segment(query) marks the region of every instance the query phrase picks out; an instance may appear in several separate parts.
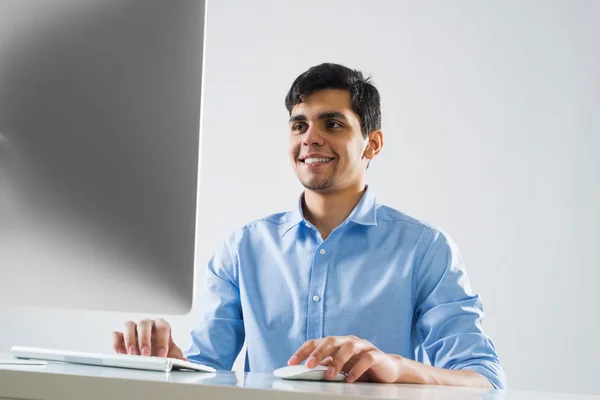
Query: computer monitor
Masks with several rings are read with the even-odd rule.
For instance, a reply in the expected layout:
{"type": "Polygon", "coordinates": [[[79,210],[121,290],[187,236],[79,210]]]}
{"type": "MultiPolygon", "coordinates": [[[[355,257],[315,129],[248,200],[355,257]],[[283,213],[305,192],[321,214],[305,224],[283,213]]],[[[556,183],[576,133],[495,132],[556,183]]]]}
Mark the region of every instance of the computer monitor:
{"type": "Polygon", "coordinates": [[[1,0],[0,5],[0,304],[183,315],[190,310],[193,301],[202,73],[204,49],[205,2],[200,0],[1,0]]]}

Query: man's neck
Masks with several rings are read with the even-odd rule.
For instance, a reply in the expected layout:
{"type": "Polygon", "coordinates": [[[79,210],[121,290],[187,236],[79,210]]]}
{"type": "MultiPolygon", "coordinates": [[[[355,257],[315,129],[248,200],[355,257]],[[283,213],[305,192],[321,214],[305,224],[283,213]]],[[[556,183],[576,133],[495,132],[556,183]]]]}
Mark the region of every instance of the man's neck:
{"type": "Polygon", "coordinates": [[[320,193],[309,190],[305,190],[304,197],[303,211],[305,218],[313,224],[319,231],[323,240],[325,240],[333,230],[341,224],[351,213],[362,197],[366,189],[364,184],[349,187],[341,191],[337,191],[332,193],[320,193]]]}

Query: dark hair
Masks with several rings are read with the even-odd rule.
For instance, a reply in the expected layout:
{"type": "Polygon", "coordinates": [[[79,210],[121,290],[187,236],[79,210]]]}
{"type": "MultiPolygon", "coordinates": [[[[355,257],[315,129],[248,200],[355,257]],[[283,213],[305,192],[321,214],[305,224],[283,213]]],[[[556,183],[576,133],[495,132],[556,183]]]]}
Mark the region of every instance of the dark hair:
{"type": "Polygon", "coordinates": [[[350,69],[342,65],[330,63],[324,63],[312,67],[296,78],[286,96],[285,103],[287,109],[290,114],[293,107],[302,102],[301,97],[326,89],[340,89],[347,90],[350,94],[350,102],[352,110],[358,115],[364,139],[370,132],[381,129],[381,119],[380,96],[378,90],[370,81],[371,77],[365,79],[360,71],[350,69]]]}

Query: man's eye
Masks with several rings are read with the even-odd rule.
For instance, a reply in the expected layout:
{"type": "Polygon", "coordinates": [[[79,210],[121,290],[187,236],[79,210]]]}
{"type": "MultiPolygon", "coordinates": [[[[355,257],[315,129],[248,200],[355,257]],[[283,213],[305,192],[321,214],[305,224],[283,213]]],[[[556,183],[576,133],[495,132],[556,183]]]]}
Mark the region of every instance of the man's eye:
{"type": "Polygon", "coordinates": [[[335,121],[328,121],[327,123],[327,127],[331,129],[340,128],[341,126],[342,125],[335,121]]]}
{"type": "Polygon", "coordinates": [[[293,126],[293,130],[295,130],[296,131],[305,129],[305,124],[303,123],[298,123],[293,126]]]}

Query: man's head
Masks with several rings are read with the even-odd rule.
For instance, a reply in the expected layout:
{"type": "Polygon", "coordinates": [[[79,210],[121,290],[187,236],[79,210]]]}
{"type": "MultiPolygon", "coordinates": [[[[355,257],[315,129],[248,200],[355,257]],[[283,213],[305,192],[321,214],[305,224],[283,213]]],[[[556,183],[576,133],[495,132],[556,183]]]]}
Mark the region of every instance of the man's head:
{"type": "Polygon", "coordinates": [[[290,156],[294,170],[303,185],[310,190],[322,192],[330,192],[347,188],[353,185],[359,187],[363,185],[368,164],[380,151],[383,145],[383,135],[380,129],[381,125],[380,97],[376,88],[360,72],[335,64],[322,64],[311,68],[295,79],[287,95],[285,101],[290,117],[290,156]]]}

